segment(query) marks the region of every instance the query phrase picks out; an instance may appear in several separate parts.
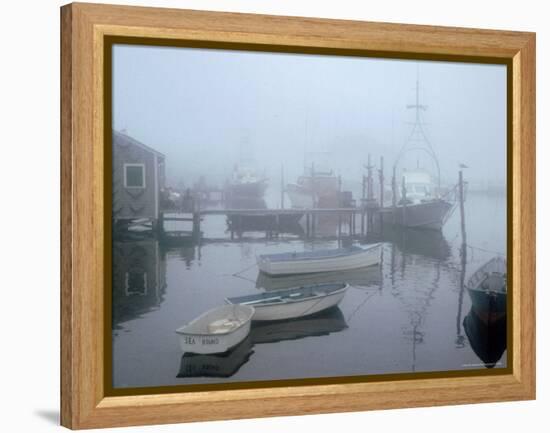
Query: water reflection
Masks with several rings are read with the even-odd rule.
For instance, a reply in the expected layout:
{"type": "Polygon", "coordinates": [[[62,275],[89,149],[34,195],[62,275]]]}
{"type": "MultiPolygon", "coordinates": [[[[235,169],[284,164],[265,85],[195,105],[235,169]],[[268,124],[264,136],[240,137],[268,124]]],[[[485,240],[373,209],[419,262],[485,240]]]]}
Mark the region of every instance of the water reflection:
{"type": "Polygon", "coordinates": [[[464,319],[463,326],[471,347],[476,354],[484,364],[486,368],[493,368],[498,363],[507,347],[507,326],[506,315],[501,316],[494,320],[486,320],[472,307],[464,319]]]}
{"type": "Polygon", "coordinates": [[[382,240],[393,244],[404,254],[410,254],[419,255],[428,258],[444,261],[450,258],[451,254],[451,249],[449,244],[445,238],[442,232],[431,230],[426,230],[408,229],[404,228],[400,229],[392,229],[384,228],[381,237],[382,240]]]}
{"type": "Polygon", "coordinates": [[[160,251],[158,242],[154,239],[148,238],[137,240],[117,241],[113,243],[112,256],[113,260],[112,277],[112,328],[116,329],[123,323],[159,307],[163,300],[166,288],[166,268],[163,256],[160,251]]]}
{"type": "Polygon", "coordinates": [[[253,344],[275,343],[288,340],[296,340],[316,336],[321,336],[342,331],[347,328],[346,321],[341,310],[337,307],[316,314],[301,318],[291,320],[253,323],[250,335],[253,344]]]}
{"type": "MultiPolygon", "coordinates": [[[[490,253],[467,246],[468,256],[460,252],[467,250],[460,246],[460,223],[451,219],[443,233],[410,229],[384,233],[375,241],[384,241],[381,266],[343,272],[273,278],[259,273],[256,264],[256,255],[290,251],[325,249],[365,242],[348,237],[314,238],[280,236],[273,238],[259,237],[258,232],[231,241],[225,217],[209,216],[203,222],[204,228],[217,233],[217,238],[166,250],[153,239],[117,240],[113,246],[113,387],[152,386],[196,383],[217,383],[314,377],[365,375],[419,371],[452,371],[493,366],[506,367],[506,327],[502,317],[471,309],[471,299],[463,288],[465,278],[490,258],[490,253]],[[254,325],[248,339],[225,355],[181,355],[173,330],[209,309],[223,304],[225,298],[313,283],[348,281],[352,286],[338,308],[326,316],[312,317],[294,321],[254,325]],[[174,378],[179,368],[179,379],[174,378]]],[[[498,203],[504,213],[505,201],[491,201],[484,196],[466,203],[472,215],[468,241],[487,250],[502,251],[503,239],[495,238],[492,221],[474,216],[484,215],[498,203]]],[[[337,222],[329,225],[331,235],[337,232],[337,222]]]]}
{"type": "MultiPolygon", "coordinates": [[[[440,285],[441,271],[442,262],[424,254],[412,254],[411,250],[418,252],[422,246],[411,244],[409,239],[415,239],[416,234],[415,230],[401,230],[399,237],[402,242],[390,244],[390,256],[391,294],[402,303],[402,309],[408,317],[407,323],[402,326],[402,332],[405,339],[411,343],[411,371],[416,371],[417,352],[418,346],[425,343],[425,334],[424,329],[425,320],[432,302],[435,298],[435,294],[440,285]]],[[[439,247],[431,251],[433,254],[446,250],[446,248],[440,249],[441,245],[445,245],[447,241],[437,236],[427,236],[430,245],[439,247]]],[[[428,251],[421,248],[423,252],[428,251]]]]}
{"type": "Polygon", "coordinates": [[[181,358],[178,378],[202,377],[231,377],[248,361],[254,353],[253,346],[259,344],[267,344],[290,340],[296,340],[310,337],[327,335],[342,331],[348,327],[340,309],[336,307],[321,313],[298,319],[282,321],[264,322],[253,322],[249,336],[238,345],[226,353],[207,355],[184,353],[181,358]]]}
{"type": "Polygon", "coordinates": [[[228,352],[220,354],[200,354],[184,353],[180,362],[180,368],[176,378],[203,377],[212,377],[225,378],[233,376],[249,359],[254,352],[252,346],[250,334],[246,339],[228,352]]]}

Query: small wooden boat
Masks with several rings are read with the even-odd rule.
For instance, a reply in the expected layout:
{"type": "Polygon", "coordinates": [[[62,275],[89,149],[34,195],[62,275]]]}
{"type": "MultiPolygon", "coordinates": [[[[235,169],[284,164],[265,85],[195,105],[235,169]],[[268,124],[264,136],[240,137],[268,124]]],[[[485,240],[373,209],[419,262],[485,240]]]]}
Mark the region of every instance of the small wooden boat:
{"type": "Polygon", "coordinates": [[[226,298],[226,302],[230,304],[238,304],[248,306],[253,306],[255,311],[252,320],[262,321],[291,319],[311,315],[338,305],[344,296],[346,291],[350,286],[346,283],[330,283],[326,284],[317,284],[282,290],[266,292],[258,294],[228,298],[226,298]]]}
{"type": "Polygon", "coordinates": [[[258,266],[261,271],[269,275],[282,275],[340,271],[370,266],[380,263],[381,249],[382,244],[377,243],[362,247],[354,246],[347,248],[342,248],[326,250],[320,250],[308,252],[292,252],[262,255],[258,256],[257,261],[258,266]]]}
{"type": "Polygon", "coordinates": [[[495,320],[506,313],[507,285],[507,264],[506,259],[499,257],[495,257],[477,270],[469,279],[466,285],[474,308],[481,318],[487,321],[495,320]]]}
{"type": "Polygon", "coordinates": [[[182,351],[186,352],[202,354],[223,353],[240,343],[247,337],[250,331],[250,324],[254,311],[253,307],[246,305],[226,305],[208,311],[192,321],[176,330],[180,337],[180,344],[182,351]]]}

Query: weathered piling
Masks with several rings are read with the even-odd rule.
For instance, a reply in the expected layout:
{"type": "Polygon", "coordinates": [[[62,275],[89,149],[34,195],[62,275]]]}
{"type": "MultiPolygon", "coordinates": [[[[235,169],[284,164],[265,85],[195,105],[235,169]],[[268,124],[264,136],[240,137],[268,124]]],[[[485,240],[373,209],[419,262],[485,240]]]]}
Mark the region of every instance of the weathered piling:
{"type": "Polygon", "coordinates": [[[461,229],[463,241],[463,243],[466,243],[466,235],[465,222],[464,201],[465,197],[464,196],[464,190],[463,173],[461,169],[459,172],[458,190],[459,192],[459,201],[461,221],[461,229]]]}
{"type": "Polygon", "coordinates": [[[465,220],[464,203],[465,199],[464,194],[464,187],[463,174],[462,170],[459,170],[458,183],[459,202],[461,223],[461,229],[462,241],[460,251],[461,267],[459,285],[460,285],[459,292],[459,296],[458,309],[456,321],[457,337],[455,344],[459,347],[462,347],[464,338],[461,334],[461,328],[462,308],[465,284],[465,280],[467,259],[467,242],[465,224],[465,220]]]}
{"type": "Polygon", "coordinates": [[[192,227],[192,232],[193,238],[197,239],[200,237],[201,229],[200,201],[199,200],[195,198],[193,201],[192,227]]]}
{"type": "Polygon", "coordinates": [[[165,233],[164,232],[164,213],[161,211],[159,214],[157,221],[156,220],[155,231],[156,231],[159,238],[163,238],[165,233]]]}
{"type": "Polygon", "coordinates": [[[382,155],[380,158],[379,179],[379,189],[380,187],[379,196],[379,204],[380,208],[384,208],[384,158],[382,155]]]}
{"type": "Polygon", "coordinates": [[[406,187],[405,178],[403,175],[402,180],[402,199],[401,197],[402,205],[402,225],[406,227],[407,214],[406,216],[407,210],[407,194],[406,187]]]}
{"type": "Polygon", "coordinates": [[[283,209],[285,208],[285,204],[284,199],[285,199],[284,195],[285,191],[284,184],[284,167],[282,163],[281,165],[281,174],[280,172],[281,182],[280,188],[281,190],[280,195],[281,209],[283,209]]]}
{"type": "Polygon", "coordinates": [[[396,171],[396,167],[394,164],[392,172],[392,211],[393,219],[392,223],[395,224],[396,222],[396,218],[397,196],[397,186],[396,171]]]}

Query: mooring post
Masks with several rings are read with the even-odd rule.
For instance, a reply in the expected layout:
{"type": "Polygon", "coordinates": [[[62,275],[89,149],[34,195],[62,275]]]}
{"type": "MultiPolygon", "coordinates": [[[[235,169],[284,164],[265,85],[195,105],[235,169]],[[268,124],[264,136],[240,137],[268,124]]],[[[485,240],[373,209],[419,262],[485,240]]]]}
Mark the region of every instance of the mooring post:
{"type": "Polygon", "coordinates": [[[368,164],[367,177],[368,175],[367,184],[367,199],[370,200],[374,197],[371,196],[373,195],[372,182],[373,181],[372,176],[371,156],[372,155],[368,154],[368,164]]]}
{"type": "Polygon", "coordinates": [[[366,204],[367,226],[367,232],[370,232],[372,229],[372,224],[373,210],[371,204],[373,200],[373,175],[372,171],[373,167],[371,164],[371,156],[372,155],[368,154],[368,159],[367,182],[367,200],[366,204]]]}
{"type": "Polygon", "coordinates": [[[281,176],[280,174],[281,180],[281,195],[280,199],[281,203],[281,209],[284,209],[285,205],[284,200],[284,167],[282,163],[281,166],[281,176]]]}
{"type": "Polygon", "coordinates": [[[461,225],[461,229],[463,241],[464,245],[466,242],[465,217],[464,206],[464,190],[463,173],[461,169],[459,172],[459,182],[458,186],[459,190],[459,203],[460,207],[461,225]]]}
{"type": "Polygon", "coordinates": [[[200,205],[199,200],[195,197],[192,202],[193,214],[192,218],[193,220],[193,225],[192,229],[193,233],[193,237],[196,239],[201,236],[200,235],[200,224],[201,220],[200,211],[200,205]]]}
{"type": "Polygon", "coordinates": [[[402,179],[402,203],[403,208],[402,215],[402,225],[406,227],[406,218],[407,198],[407,194],[405,180],[405,176],[403,176],[402,179]]]}
{"type": "Polygon", "coordinates": [[[397,196],[396,171],[396,167],[394,164],[392,172],[392,224],[396,224],[396,214],[397,196]]]}
{"type": "Polygon", "coordinates": [[[383,208],[384,204],[384,157],[382,156],[381,155],[380,160],[379,178],[380,196],[379,200],[380,206],[380,208],[383,208]]]}
{"type": "Polygon", "coordinates": [[[164,235],[164,214],[161,210],[161,212],[159,212],[158,218],[156,222],[156,230],[159,237],[160,238],[162,238],[164,235]]]}
{"type": "Polygon", "coordinates": [[[461,227],[462,241],[460,253],[461,262],[460,283],[460,287],[458,309],[456,323],[457,334],[456,345],[462,347],[464,338],[461,334],[461,327],[462,309],[464,290],[465,284],[464,286],[466,272],[467,256],[467,243],[465,225],[465,220],[464,203],[465,199],[464,194],[464,189],[463,174],[462,170],[459,170],[459,175],[458,186],[460,206],[461,227]]]}

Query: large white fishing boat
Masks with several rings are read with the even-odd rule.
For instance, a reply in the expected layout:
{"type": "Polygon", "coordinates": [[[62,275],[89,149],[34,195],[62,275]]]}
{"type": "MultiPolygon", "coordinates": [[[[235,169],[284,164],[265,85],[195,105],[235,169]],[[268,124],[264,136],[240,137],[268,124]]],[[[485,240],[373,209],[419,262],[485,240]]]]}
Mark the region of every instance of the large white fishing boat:
{"type": "Polygon", "coordinates": [[[440,174],[439,160],[424,131],[420,116],[420,110],[427,110],[425,105],[420,104],[419,95],[419,82],[417,79],[416,84],[416,104],[408,105],[407,108],[415,109],[416,117],[408,140],[402,148],[393,166],[393,180],[394,202],[392,207],[383,209],[381,215],[383,222],[402,227],[441,230],[451,212],[453,204],[441,195],[440,174]],[[423,154],[427,155],[435,167],[438,175],[434,177],[425,169],[418,167],[414,169],[403,168],[400,184],[396,178],[398,166],[402,161],[405,155],[412,151],[417,152],[422,151],[423,154]]]}

